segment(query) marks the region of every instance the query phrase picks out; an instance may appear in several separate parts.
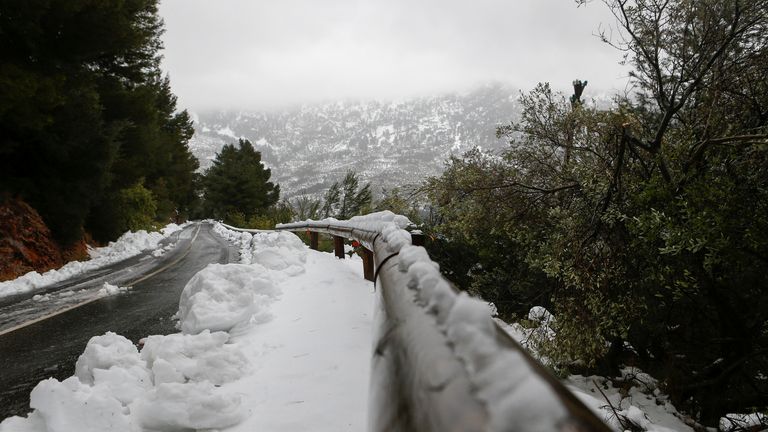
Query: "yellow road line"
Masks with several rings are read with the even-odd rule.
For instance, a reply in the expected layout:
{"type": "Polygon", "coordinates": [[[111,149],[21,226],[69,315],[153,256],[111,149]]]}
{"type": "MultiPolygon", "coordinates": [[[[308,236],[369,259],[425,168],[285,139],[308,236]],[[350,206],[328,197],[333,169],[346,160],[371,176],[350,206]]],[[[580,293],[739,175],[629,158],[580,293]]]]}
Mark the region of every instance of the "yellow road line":
{"type": "Polygon", "coordinates": [[[185,252],[182,255],[172,262],[163,267],[136,280],[127,285],[131,286],[144,281],[158,274],[175,265],[187,256],[191,250],[192,246],[198,235],[201,227],[201,225],[198,225],[197,230],[185,252]]]}
{"type": "MultiPolygon", "coordinates": [[[[28,326],[67,312],[103,298],[102,296],[96,296],[89,299],[71,306],[58,310],[48,314],[4,330],[0,331],[0,336],[4,335],[28,326]]],[[[172,262],[155,271],[136,280],[129,284],[131,286],[146,280],[175,265],[188,255],[191,250],[192,245],[196,239],[200,231],[201,226],[198,225],[197,230],[185,252],[178,258],[172,262]]]]}

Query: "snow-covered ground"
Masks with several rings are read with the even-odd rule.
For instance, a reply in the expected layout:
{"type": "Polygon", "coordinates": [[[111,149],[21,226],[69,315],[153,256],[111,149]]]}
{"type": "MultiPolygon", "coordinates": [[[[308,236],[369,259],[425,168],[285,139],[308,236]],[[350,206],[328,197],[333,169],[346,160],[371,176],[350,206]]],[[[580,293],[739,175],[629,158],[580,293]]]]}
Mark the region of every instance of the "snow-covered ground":
{"type": "MultiPolygon", "coordinates": [[[[621,376],[610,380],[605,377],[572,375],[563,382],[569,390],[607,424],[617,431],[629,430],[633,426],[649,432],[694,431],[691,427],[685,424],[683,417],[660,390],[657,380],[636,368],[628,367],[621,370],[621,376]],[[619,387],[614,386],[614,382],[626,383],[619,387]]],[[[536,306],[531,309],[528,316],[528,321],[539,325],[527,329],[517,323],[509,324],[497,319],[497,321],[506,332],[536,356],[536,340],[550,338],[554,336],[552,325],[555,319],[545,308],[536,306]]]]}
{"type": "MultiPolygon", "coordinates": [[[[286,232],[252,233],[233,232],[218,224],[213,230],[240,247],[240,264],[211,264],[191,279],[179,300],[179,333],[146,337],[141,348],[114,332],[94,337],[76,363],[76,375],[62,382],[52,379],[41,382],[31,393],[31,413],[26,417],[12,417],[0,423],[0,432],[63,431],[221,430],[234,431],[359,431],[365,429],[372,344],[373,283],[363,280],[360,258],[339,260],[332,254],[309,250],[295,235],[286,232]]],[[[635,369],[624,369],[624,376],[637,382],[637,386],[617,389],[604,377],[571,376],[566,385],[616,431],[624,430],[621,423],[626,418],[650,431],[690,431],[650,377],[635,369]]],[[[517,325],[504,325],[505,329],[521,343],[531,334],[517,325]]],[[[531,313],[542,322],[544,334],[551,316],[539,307],[531,313]]]]}
{"type": "Polygon", "coordinates": [[[179,325],[182,333],[146,337],[141,350],[124,337],[111,333],[92,338],[77,362],[75,376],[61,382],[51,378],[40,383],[31,394],[32,413],[25,417],[12,417],[0,423],[0,431],[126,431],[207,429],[289,431],[357,431],[365,429],[368,379],[371,350],[371,318],[374,296],[372,283],[363,280],[360,258],[340,260],[329,254],[309,250],[293,233],[265,233],[253,235],[227,232],[218,227],[219,232],[238,240],[244,260],[239,264],[211,264],[191,279],[180,298],[179,325]]]}
{"type": "Polygon", "coordinates": [[[180,230],[185,226],[171,223],[157,232],[149,232],[142,230],[135,232],[127,232],[114,242],[110,242],[107,246],[99,248],[88,248],[90,259],[86,261],[72,261],[58,269],[50,270],[42,274],[34,271],[28,273],[18,278],[0,283],[0,297],[18,294],[35,290],[110,264],[135,256],[146,250],[154,250],[153,255],[157,257],[163,254],[171,245],[164,247],[159,247],[160,242],[175,232],[180,230]]]}

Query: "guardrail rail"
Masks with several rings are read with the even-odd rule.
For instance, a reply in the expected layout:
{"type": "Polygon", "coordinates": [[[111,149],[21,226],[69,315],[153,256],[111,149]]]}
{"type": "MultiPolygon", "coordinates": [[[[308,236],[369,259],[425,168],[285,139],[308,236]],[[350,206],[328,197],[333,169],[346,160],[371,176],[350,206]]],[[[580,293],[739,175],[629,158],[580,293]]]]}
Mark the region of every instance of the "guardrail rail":
{"type": "Polygon", "coordinates": [[[361,244],[365,278],[374,281],[378,297],[374,331],[374,346],[370,385],[369,430],[376,432],[391,431],[604,431],[611,430],[573,395],[544,367],[492,320],[485,304],[458,291],[441,275],[423,247],[424,236],[418,231],[405,231],[411,222],[388,211],[342,221],[332,220],[280,224],[275,229],[310,233],[310,248],[317,249],[319,233],[333,236],[335,254],[343,259],[345,240],[355,240],[361,244]]]}

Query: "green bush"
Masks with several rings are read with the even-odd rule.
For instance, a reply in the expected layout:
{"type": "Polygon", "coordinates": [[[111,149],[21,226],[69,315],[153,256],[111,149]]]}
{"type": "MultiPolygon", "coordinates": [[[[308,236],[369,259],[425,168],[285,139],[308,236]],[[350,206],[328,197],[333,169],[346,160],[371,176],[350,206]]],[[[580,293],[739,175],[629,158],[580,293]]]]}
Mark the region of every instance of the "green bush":
{"type": "Polygon", "coordinates": [[[118,194],[117,205],[117,218],[118,226],[121,231],[130,231],[145,230],[150,231],[156,228],[154,220],[157,209],[157,204],[153,196],[152,192],[147,189],[140,182],[132,187],[120,190],[118,194]]]}

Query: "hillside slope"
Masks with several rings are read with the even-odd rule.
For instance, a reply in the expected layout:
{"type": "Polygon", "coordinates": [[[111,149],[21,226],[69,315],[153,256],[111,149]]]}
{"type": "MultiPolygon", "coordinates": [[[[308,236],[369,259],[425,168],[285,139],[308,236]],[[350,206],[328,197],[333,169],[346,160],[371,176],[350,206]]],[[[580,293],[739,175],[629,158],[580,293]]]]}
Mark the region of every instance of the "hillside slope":
{"type": "Polygon", "coordinates": [[[272,168],[272,178],[279,183],[284,197],[307,194],[318,195],[332,182],[340,179],[348,169],[361,173],[362,180],[373,182],[374,191],[418,182],[427,176],[439,174],[443,170],[444,162],[450,155],[459,155],[476,146],[489,150],[501,149],[506,143],[495,137],[496,126],[516,118],[518,111],[516,90],[494,83],[465,94],[437,96],[390,103],[378,102],[340,102],[267,112],[226,111],[197,113],[195,120],[196,134],[190,142],[190,149],[200,160],[201,168],[207,168],[221,147],[242,137],[249,139],[262,154],[267,165],[272,168]]]}

